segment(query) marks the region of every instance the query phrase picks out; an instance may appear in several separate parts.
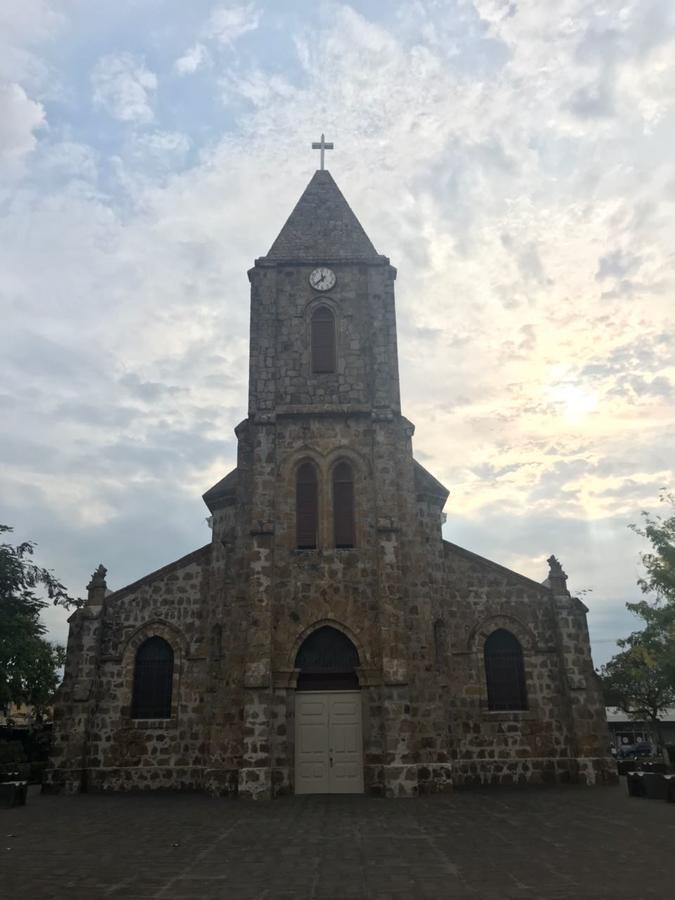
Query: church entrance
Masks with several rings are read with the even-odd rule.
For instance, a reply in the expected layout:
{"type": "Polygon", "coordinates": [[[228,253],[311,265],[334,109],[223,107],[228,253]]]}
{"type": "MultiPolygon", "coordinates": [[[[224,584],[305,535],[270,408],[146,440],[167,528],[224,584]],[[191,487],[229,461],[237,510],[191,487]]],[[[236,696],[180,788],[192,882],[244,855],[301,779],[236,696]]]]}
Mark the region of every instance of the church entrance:
{"type": "Polygon", "coordinates": [[[361,697],[356,669],[359,664],[358,652],[352,642],[341,632],[328,625],[312,633],[303,643],[297,655],[295,666],[299,671],[295,703],[295,790],[296,794],[319,793],[363,793],[363,751],[361,697]]]}

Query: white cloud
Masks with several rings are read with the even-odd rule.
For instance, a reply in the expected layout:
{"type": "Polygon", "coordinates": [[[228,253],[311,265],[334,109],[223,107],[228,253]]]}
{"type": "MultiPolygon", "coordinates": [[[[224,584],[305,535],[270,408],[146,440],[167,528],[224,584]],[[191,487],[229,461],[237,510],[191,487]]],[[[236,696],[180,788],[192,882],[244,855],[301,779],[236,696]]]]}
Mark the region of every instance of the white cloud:
{"type": "Polygon", "coordinates": [[[166,170],[181,166],[190,148],[190,139],[184,134],[179,132],[155,131],[134,137],[130,150],[130,155],[138,161],[156,168],[158,166],[166,170]]]}
{"type": "Polygon", "coordinates": [[[0,172],[15,174],[21,170],[26,157],[35,147],[37,143],[35,131],[46,124],[44,109],[41,104],[29,98],[24,90],[18,83],[0,84],[0,166],[0,172]]]}
{"type": "MultiPolygon", "coordinates": [[[[317,164],[308,144],[323,132],[336,144],[327,164],[376,246],[398,267],[397,306],[404,410],[416,422],[415,451],[452,492],[446,535],[541,579],[545,555],[559,552],[574,586],[593,586],[592,609],[613,609],[635,592],[637,548],[625,528],[673,477],[675,356],[672,270],[675,29],[657,16],[652,0],[594,7],[583,0],[561,0],[557,6],[490,1],[434,4],[401,2],[384,24],[370,21],[347,6],[316,7],[315,18],[287,38],[298,54],[295,69],[272,71],[266,48],[251,47],[244,61],[217,72],[214,82],[238,108],[221,136],[192,129],[180,106],[191,85],[186,79],[169,101],[172,118],[142,132],[125,128],[107,193],[23,188],[13,199],[12,219],[0,219],[0,278],[8,308],[0,402],[11,405],[13,447],[4,441],[3,496],[30,536],[54,547],[54,564],[72,584],[84,583],[106,546],[115,587],[206,540],[199,494],[235,461],[230,428],[245,414],[248,319],[247,266],[268,248],[317,164]]],[[[140,61],[125,54],[106,70],[101,103],[120,121],[151,122],[156,80],[140,61]]],[[[107,145],[92,154],[66,143],[45,149],[44,165],[63,172],[110,170],[107,145]]],[[[228,46],[260,20],[254,6],[221,7],[204,40],[228,46]]],[[[184,73],[205,63],[192,46],[181,59],[184,73]]]]}
{"type": "Polygon", "coordinates": [[[254,3],[220,6],[212,12],[206,31],[208,37],[218,40],[221,44],[230,45],[247,32],[257,29],[259,24],[261,14],[254,3]]]}
{"type": "Polygon", "coordinates": [[[41,43],[46,42],[53,38],[65,24],[65,18],[60,9],[61,3],[56,0],[22,0],[18,2],[0,2],[0,80],[16,81],[28,87],[30,94],[39,85],[43,90],[54,86],[49,84],[48,79],[54,80],[54,70],[40,56],[38,49],[41,43]]]}
{"type": "Polygon", "coordinates": [[[192,74],[199,69],[209,65],[211,61],[207,48],[202,43],[196,43],[174,62],[174,69],[181,75],[192,74]]]}
{"type": "Polygon", "coordinates": [[[258,107],[265,107],[275,98],[282,100],[289,100],[296,92],[292,85],[283,76],[267,73],[259,69],[253,69],[247,67],[243,70],[232,70],[219,80],[219,84],[223,92],[222,96],[225,103],[238,99],[243,99],[258,107]]]}
{"type": "Polygon", "coordinates": [[[99,60],[93,70],[91,77],[94,103],[104,109],[114,118],[125,122],[148,123],[153,120],[152,98],[158,84],[156,75],[146,68],[142,60],[128,53],[106,55],[99,60]]]}

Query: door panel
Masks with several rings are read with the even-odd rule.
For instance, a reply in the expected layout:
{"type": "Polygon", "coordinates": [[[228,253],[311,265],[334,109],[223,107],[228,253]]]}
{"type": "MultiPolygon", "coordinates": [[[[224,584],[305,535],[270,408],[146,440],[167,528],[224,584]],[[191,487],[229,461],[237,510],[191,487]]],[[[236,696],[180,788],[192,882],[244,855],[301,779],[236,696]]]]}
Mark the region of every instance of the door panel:
{"type": "Polygon", "coordinates": [[[330,774],[331,793],[358,793],[363,792],[362,762],[361,713],[361,697],[359,693],[334,695],[329,698],[329,749],[333,763],[330,774]]]}
{"type": "Polygon", "coordinates": [[[346,692],[306,693],[296,692],[296,793],[363,793],[363,776],[361,712],[361,692],[346,692]]]}
{"type": "Polygon", "coordinates": [[[329,715],[328,703],[322,694],[296,694],[296,794],[329,792],[328,714],[329,715]]]}

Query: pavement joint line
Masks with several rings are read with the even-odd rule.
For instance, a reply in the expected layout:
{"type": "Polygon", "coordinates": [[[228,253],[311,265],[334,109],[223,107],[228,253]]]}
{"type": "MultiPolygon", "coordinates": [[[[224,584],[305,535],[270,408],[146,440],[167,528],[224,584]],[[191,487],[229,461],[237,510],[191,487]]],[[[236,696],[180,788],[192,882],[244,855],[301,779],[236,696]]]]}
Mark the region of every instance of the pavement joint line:
{"type": "Polygon", "coordinates": [[[238,824],[236,820],[220,834],[212,843],[208,845],[194,858],[190,862],[180,873],[172,878],[161,888],[153,895],[154,900],[160,900],[165,893],[169,889],[207,856],[219,844],[228,837],[238,824]]]}

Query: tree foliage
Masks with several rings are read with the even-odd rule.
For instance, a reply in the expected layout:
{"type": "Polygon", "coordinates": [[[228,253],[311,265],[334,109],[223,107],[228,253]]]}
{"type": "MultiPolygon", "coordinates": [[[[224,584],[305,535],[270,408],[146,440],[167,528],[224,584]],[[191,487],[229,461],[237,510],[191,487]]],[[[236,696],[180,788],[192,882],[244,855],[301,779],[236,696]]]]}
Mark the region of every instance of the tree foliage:
{"type": "Polygon", "coordinates": [[[635,719],[646,721],[657,722],[660,714],[664,709],[675,704],[675,685],[663,667],[659,650],[652,651],[646,642],[636,640],[620,653],[616,655],[604,666],[602,671],[604,687],[607,695],[618,707],[635,719]]]}
{"type": "MultiPolygon", "coordinates": [[[[646,573],[638,581],[641,590],[651,598],[626,604],[627,608],[642,620],[643,627],[617,643],[623,649],[602,668],[603,685],[608,700],[634,718],[655,723],[658,741],[658,722],[660,714],[667,708],[675,705],[675,515],[665,518],[643,512],[643,526],[631,525],[632,530],[649,541],[652,549],[640,555],[646,573]]],[[[675,499],[672,494],[664,492],[660,499],[675,506],[675,499]]]]}
{"type": "MultiPolygon", "coordinates": [[[[653,516],[643,511],[644,526],[630,525],[631,529],[641,536],[649,540],[652,546],[652,551],[640,555],[647,574],[637,582],[644,593],[654,593],[658,602],[675,605],[675,514],[669,517],[653,516]]],[[[664,491],[659,499],[663,502],[668,502],[675,508],[675,495],[664,491]]]]}
{"type": "MultiPolygon", "coordinates": [[[[6,710],[10,703],[28,703],[40,709],[49,703],[58,684],[58,672],[65,659],[65,649],[49,642],[44,637],[46,629],[40,620],[40,613],[50,602],[68,607],[80,605],[81,601],[70,597],[66,589],[49,570],[38,566],[32,561],[34,545],[31,541],[15,545],[0,543],[0,707],[6,710]],[[46,594],[46,601],[39,592],[46,594]]],[[[0,525],[0,534],[12,533],[10,526],[0,525]]]]}

